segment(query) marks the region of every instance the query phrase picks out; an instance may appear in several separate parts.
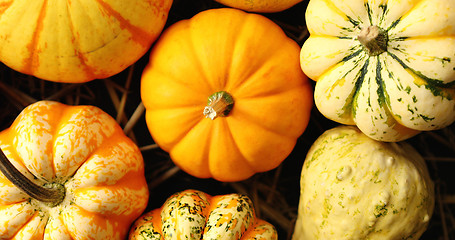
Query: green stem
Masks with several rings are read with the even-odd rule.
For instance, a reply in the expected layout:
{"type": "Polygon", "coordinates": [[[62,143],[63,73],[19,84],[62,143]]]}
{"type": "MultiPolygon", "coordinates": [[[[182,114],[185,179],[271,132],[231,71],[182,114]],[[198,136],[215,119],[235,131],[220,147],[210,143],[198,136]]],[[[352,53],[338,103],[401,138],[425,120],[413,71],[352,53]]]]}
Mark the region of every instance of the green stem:
{"type": "Polygon", "coordinates": [[[6,178],[10,181],[17,187],[31,197],[39,201],[47,203],[51,206],[55,206],[62,202],[65,196],[65,189],[63,185],[59,184],[45,184],[49,187],[43,187],[38,185],[34,183],[25,176],[18,170],[14,166],[7,158],[3,151],[0,148],[0,170],[6,178]]]}
{"type": "Polygon", "coordinates": [[[218,117],[224,117],[228,115],[232,109],[234,104],[234,100],[232,96],[228,93],[225,91],[219,91],[209,96],[207,105],[204,109],[203,113],[206,117],[211,119],[212,120],[213,120],[218,117]]]}

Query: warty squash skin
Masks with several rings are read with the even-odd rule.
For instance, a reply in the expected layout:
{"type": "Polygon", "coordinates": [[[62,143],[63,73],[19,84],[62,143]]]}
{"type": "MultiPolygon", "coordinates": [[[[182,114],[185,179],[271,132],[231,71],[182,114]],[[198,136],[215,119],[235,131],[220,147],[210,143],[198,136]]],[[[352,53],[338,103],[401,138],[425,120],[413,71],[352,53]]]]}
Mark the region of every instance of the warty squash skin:
{"type": "Polygon", "coordinates": [[[310,78],[316,81],[314,96],[316,106],[323,115],[332,120],[346,125],[357,125],[362,132],[376,140],[392,142],[405,140],[422,131],[428,131],[446,127],[455,121],[455,0],[395,0],[391,1],[361,0],[311,0],[306,11],[306,21],[310,36],[301,48],[301,67],[310,78]]]}
{"type": "Polygon", "coordinates": [[[254,207],[251,201],[247,196],[233,193],[232,194],[212,196],[200,191],[190,189],[175,194],[168,198],[161,208],[155,209],[141,216],[134,224],[131,229],[129,236],[129,240],[168,240],[175,239],[198,240],[254,240],[258,239],[265,240],[277,240],[277,233],[275,227],[269,223],[256,217],[254,207]]]}
{"type": "Polygon", "coordinates": [[[149,131],[157,144],[170,154],[172,160],[187,173],[200,178],[214,178],[220,181],[238,181],[246,179],[256,173],[270,170],[278,166],[290,153],[308,124],[312,103],[312,88],[309,81],[299,68],[299,55],[300,47],[283,32],[275,23],[260,15],[248,13],[235,9],[223,8],[204,11],[187,20],[180,21],[166,29],[152,50],[150,60],[143,73],[141,83],[141,95],[146,111],[146,120],[149,131]]]}
{"type": "Polygon", "coordinates": [[[218,2],[228,6],[240,9],[251,12],[260,12],[267,13],[278,12],[283,11],[293,6],[302,1],[303,0],[215,0],[218,2]]]}
{"type": "Polygon", "coordinates": [[[133,221],[142,214],[148,202],[148,189],[144,174],[144,167],[141,153],[137,147],[123,132],[119,125],[107,114],[94,106],[69,106],[49,101],[40,101],[25,108],[9,128],[0,132],[0,147],[11,163],[30,180],[40,186],[52,184],[63,188],[65,195],[61,202],[53,205],[31,198],[0,173],[0,239],[18,239],[22,240],[33,239],[59,240],[66,239],[125,239],[133,221]]]}
{"type": "Polygon", "coordinates": [[[433,212],[435,199],[433,185],[426,166],[424,160],[416,150],[406,143],[387,143],[374,140],[368,137],[357,128],[353,126],[341,126],[328,130],[317,139],[310,149],[304,163],[301,176],[301,189],[298,215],[292,240],[341,239],[397,240],[406,239],[418,239],[426,229],[433,212]]]}
{"type": "Polygon", "coordinates": [[[120,72],[138,60],[148,49],[161,32],[167,19],[172,0],[91,0],[87,1],[23,0],[0,0],[0,61],[17,71],[43,79],[57,82],[78,83],[85,82],[96,79],[109,77],[120,72]]]}

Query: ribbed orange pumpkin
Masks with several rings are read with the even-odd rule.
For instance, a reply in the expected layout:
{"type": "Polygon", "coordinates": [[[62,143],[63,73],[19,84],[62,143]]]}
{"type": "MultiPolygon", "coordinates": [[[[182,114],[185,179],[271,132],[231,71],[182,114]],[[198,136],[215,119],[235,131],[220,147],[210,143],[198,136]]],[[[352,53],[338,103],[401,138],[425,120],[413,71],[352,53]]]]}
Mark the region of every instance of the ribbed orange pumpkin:
{"type": "Polygon", "coordinates": [[[143,73],[141,91],[142,100],[146,109],[146,120],[152,137],[162,149],[169,152],[171,157],[178,166],[191,175],[202,178],[212,177],[221,181],[237,181],[246,179],[256,173],[270,170],[278,166],[292,151],[298,138],[306,128],[309,118],[312,105],[312,90],[308,79],[300,69],[299,58],[300,47],[292,40],[274,23],[261,15],[248,13],[235,9],[224,8],[208,10],[200,13],[191,19],[179,22],[168,28],[157,42],[150,56],[150,61],[143,73]]]}
{"type": "Polygon", "coordinates": [[[279,12],[287,9],[293,6],[302,1],[303,0],[215,0],[218,2],[228,6],[240,9],[247,11],[256,12],[279,12]]]}
{"type": "Polygon", "coordinates": [[[98,78],[104,78],[117,74],[136,61],[147,51],[152,43],[161,32],[166,21],[172,0],[92,0],[88,1],[22,0],[0,0],[0,61],[15,70],[23,73],[33,75],[39,78],[59,82],[84,82],[98,78]]]}
{"type": "Polygon", "coordinates": [[[25,108],[9,128],[0,132],[1,168],[5,174],[0,173],[0,239],[103,239],[118,240],[125,239],[131,224],[144,210],[148,201],[148,189],[144,174],[144,165],[141,153],[135,144],[125,135],[120,127],[108,114],[93,106],[68,106],[56,102],[40,101],[25,108]],[[29,182],[26,186],[21,185],[27,178],[29,182]],[[20,170],[18,173],[11,170],[20,170]]]}

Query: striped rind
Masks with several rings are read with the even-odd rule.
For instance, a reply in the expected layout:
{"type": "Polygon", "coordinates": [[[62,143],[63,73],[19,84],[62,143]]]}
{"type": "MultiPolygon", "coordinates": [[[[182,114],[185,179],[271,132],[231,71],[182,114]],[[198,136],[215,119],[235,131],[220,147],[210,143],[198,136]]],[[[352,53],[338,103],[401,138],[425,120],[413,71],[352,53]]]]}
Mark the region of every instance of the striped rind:
{"type": "Polygon", "coordinates": [[[132,1],[116,0],[51,1],[47,0],[28,1],[24,0],[0,0],[0,61],[17,71],[35,76],[42,79],[59,82],[84,82],[99,78],[105,78],[120,72],[140,58],[148,49],[152,43],[158,36],[164,26],[172,0],[163,1],[137,0],[132,1]]]}
{"type": "Polygon", "coordinates": [[[413,136],[419,132],[439,129],[449,125],[455,121],[455,35],[455,2],[448,0],[433,1],[425,0],[362,1],[326,0],[311,0],[306,13],[310,37],[301,48],[301,68],[311,78],[317,81],[314,95],[317,108],[328,118],[344,124],[355,124],[365,133],[376,140],[387,141],[400,141],[413,136]],[[388,44],[387,51],[377,56],[369,56],[364,50],[357,37],[361,29],[371,25],[376,25],[388,31],[388,44]],[[323,43],[324,49],[320,50],[323,43]]]}

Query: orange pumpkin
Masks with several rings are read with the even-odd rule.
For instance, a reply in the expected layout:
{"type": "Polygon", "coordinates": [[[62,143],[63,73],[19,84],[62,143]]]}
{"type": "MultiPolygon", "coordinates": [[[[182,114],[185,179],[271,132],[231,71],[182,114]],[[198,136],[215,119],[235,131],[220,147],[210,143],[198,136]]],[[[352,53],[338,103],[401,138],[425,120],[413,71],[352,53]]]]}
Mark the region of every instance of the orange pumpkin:
{"type": "Polygon", "coordinates": [[[232,240],[252,240],[256,239],[269,240],[277,240],[277,233],[275,227],[269,223],[256,217],[255,210],[251,200],[247,196],[233,193],[224,195],[212,196],[200,191],[194,190],[186,190],[175,194],[168,198],[161,208],[155,209],[143,215],[136,221],[132,227],[129,235],[129,239],[141,239],[145,240],[160,239],[209,239],[232,240]]]}
{"type": "Polygon", "coordinates": [[[278,166],[292,151],[298,138],[307,126],[312,105],[312,89],[308,79],[300,69],[299,60],[300,47],[283,32],[275,23],[260,15],[248,13],[235,9],[223,8],[204,11],[187,20],[180,21],[167,29],[152,50],[149,63],[143,72],[141,86],[141,95],[146,111],[146,119],[149,130],[156,143],[164,150],[169,152],[176,165],[191,175],[201,178],[212,177],[220,181],[237,181],[247,179],[255,173],[270,170],[278,166]]]}
{"type": "Polygon", "coordinates": [[[25,108],[9,128],[0,132],[1,170],[6,174],[0,174],[0,239],[125,239],[132,222],[141,215],[148,202],[148,189],[144,174],[144,166],[142,156],[138,148],[123,132],[114,119],[96,107],[90,106],[69,106],[49,101],[40,101],[25,108]]]}
{"type": "Polygon", "coordinates": [[[147,51],[152,43],[162,31],[168,15],[172,0],[115,0],[69,1],[35,0],[31,1],[17,0],[0,0],[0,61],[15,70],[23,73],[33,75],[39,78],[59,82],[84,82],[98,78],[104,78],[117,74],[136,61],[147,51]]]}
{"type": "Polygon", "coordinates": [[[240,9],[247,11],[256,12],[279,12],[287,9],[302,1],[303,0],[215,0],[218,2],[228,6],[240,9]]]}

